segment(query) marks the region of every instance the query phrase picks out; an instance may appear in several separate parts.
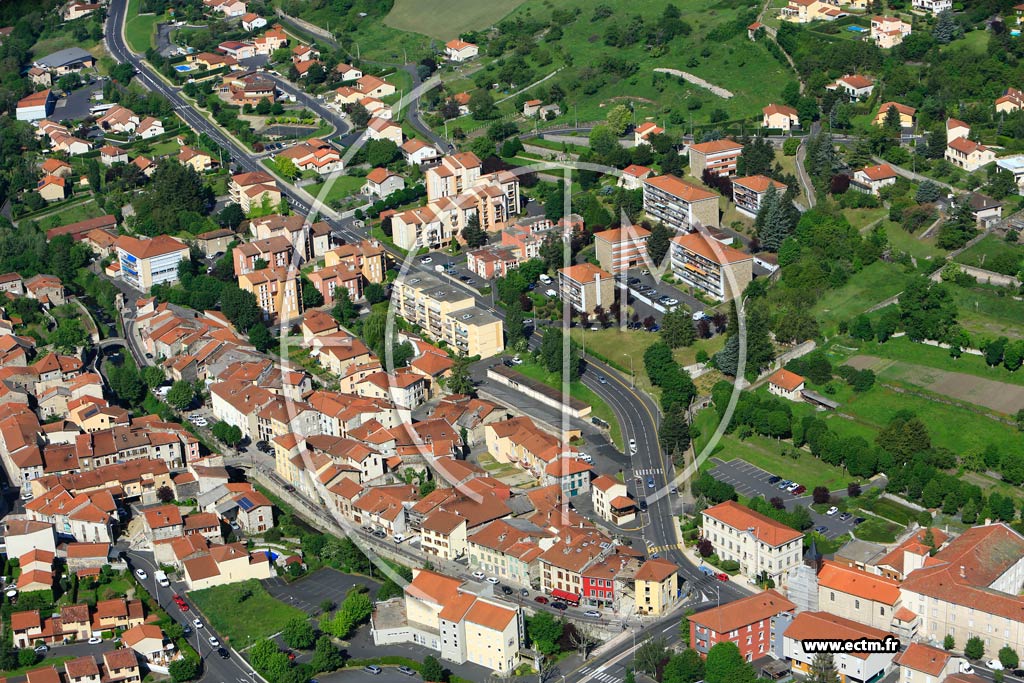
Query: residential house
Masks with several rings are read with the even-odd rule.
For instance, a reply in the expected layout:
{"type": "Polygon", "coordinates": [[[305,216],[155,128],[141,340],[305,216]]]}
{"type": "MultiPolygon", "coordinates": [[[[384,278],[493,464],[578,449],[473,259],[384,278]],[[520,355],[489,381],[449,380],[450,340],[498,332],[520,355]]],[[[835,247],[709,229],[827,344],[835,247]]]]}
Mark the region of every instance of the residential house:
{"type": "Polygon", "coordinates": [[[241,23],[244,30],[250,32],[266,27],[268,22],[262,17],[254,13],[247,13],[242,18],[241,23]]]}
{"type": "Polygon", "coordinates": [[[119,648],[119,649],[104,651],[103,656],[105,680],[111,683],[141,683],[141,672],[135,652],[129,648],[119,648]]]}
{"type": "Polygon", "coordinates": [[[276,181],[268,174],[260,171],[243,173],[232,176],[229,186],[229,196],[232,202],[237,204],[247,213],[264,205],[273,206],[279,205],[281,201],[281,193],[276,185],[276,181]]]}
{"type": "Polygon", "coordinates": [[[364,73],[358,68],[348,64],[340,63],[335,67],[335,71],[339,76],[343,82],[357,80],[363,77],[364,73]]]}
{"type": "Polygon", "coordinates": [[[445,56],[449,61],[458,62],[463,62],[476,57],[479,53],[479,49],[477,45],[457,38],[447,42],[445,46],[445,56]]]}
{"type": "Polygon", "coordinates": [[[664,135],[665,129],[656,125],[655,123],[649,121],[641,124],[634,129],[634,145],[650,145],[650,136],[659,135],[664,135]]]}
{"type": "Polygon", "coordinates": [[[97,125],[104,130],[125,134],[134,133],[140,124],[141,119],[136,113],[129,109],[120,105],[115,105],[96,121],[97,125]]]}
{"type": "Polygon", "coordinates": [[[136,130],[137,136],[142,139],[149,139],[164,134],[165,130],[161,121],[153,117],[145,117],[140,122],[136,130]]]}
{"type": "Polygon", "coordinates": [[[118,147],[111,145],[104,145],[100,150],[100,162],[105,166],[109,167],[115,164],[128,162],[128,155],[126,151],[118,147]]]}
{"type": "Polygon", "coordinates": [[[591,488],[590,484],[593,467],[579,458],[571,457],[560,457],[547,464],[544,470],[544,485],[556,485],[562,490],[564,495],[569,498],[590,492],[591,488]]]}
{"type": "Polygon", "coordinates": [[[728,301],[740,295],[753,277],[753,256],[734,248],[724,245],[701,232],[673,237],[670,246],[670,264],[676,281],[689,285],[717,301],[728,301]]]}
{"type": "Polygon", "coordinates": [[[71,21],[86,16],[99,9],[100,5],[95,3],[71,2],[64,7],[62,14],[62,18],[66,21],[71,21]]]}
{"type": "Polygon", "coordinates": [[[569,302],[575,310],[594,315],[610,309],[615,299],[615,279],[613,275],[590,263],[582,263],[558,269],[559,295],[562,299],[569,302]]]}
{"type": "Polygon", "coordinates": [[[368,135],[371,140],[389,140],[399,147],[403,144],[403,132],[402,127],[387,119],[377,117],[371,118],[367,126],[367,131],[368,135]]]}
{"type": "Polygon", "coordinates": [[[581,600],[583,591],[583,573],[589,566],[610,554],[615,546],[601,533],[591,528],[579,527],[565,530],[561,538],[537,558],[540,568],[540,590],[558,599],[564,599],[570,602],[577,603],[581,600]]]}
{"type": "Polygon", "coordinates": [[[58,201],[65,199],[69,196],[69,187],[66,178],[50,175],[45,175],[37,184],[36,192],[47,202],[58,201]]]}
{"type": "Polygon", "coordinates": [[[160,627],[155,624],[143,624],[129,629],[122,633],[122,644],[129,648],[144,662],[150,666],[168,667],[173,660],[181,656],[172,644],[168,643],[165,635],[160,627]]]}
{"type": "Polygon", "coordinates": [[[765,590],[716,607],[701,611],[689,617],[689,646],[705,657],[712,646],[721,642],[734,642],[744,660],[751,661],[769,654],[781,659],[783,649],[782,637],[796,612],[796,605],[774,590],[765,590]]]}
{"type": "Polygon", "coordinates": [[[187,244],[167,235],[162,235],[149,239],[141,239],[121,234],[115,241],[121,271],[121,279],[132,286],[146,293],[153,285],[178,282],[178,264],[189,259],[190,250],[187,244]]]}
{"type": "Polygon", "coordinates": [[[873,16],[870,25],[870,37],[879,48],[890,49],[902,43],[906,36],[911,35],[911,25],[897,17],[873,16]]]}
{"type": "Polygon", "coordinates": [[[1002,211],[1003,203],[991,197],[976,192],[972,192],[969,197],[968,202],[974,217],[980,227],[999,221],[1002,217],[1002,211]]]}
{"type": "Polygon", "coordinates": [[[873,574],[857,568],[845,566],[829,560],[823,560],[818,573],[818,609],[882,630],[891,630],[894,615],[900,606],[900,584],[895,580],[873,574]]]}
{"type": "Polygon", "coordinates": [[[574,457],[577,451],[574,447],[565,444],[558,438],[538,428],[529,416],[521,416],[484,425],[484,438],[487,448],[487,452],[499,462],[518,464],[522,467],[536,472],[538,476],[551,463],[564,456],[574,457]]]}
{"type": "Polygon", "coordinates": [[[419,139],[410,139],[401,145],[401,150],[405,159],[407,164],[419,166],[440,160],[442,155],[435,147],[419,139]]]}
{"type": "Polygon", "coordinates": [[[1012,87],[1008,87],[1000,97],[995,100],[994,104],[997,113],[1010,113],[1024,109],[1024,92],[1012,87]]]}
{"type": "Polygon", "coordinates": [[[511,271],[517,268],[520,262],[514,250],[508,247],[488,246],[467,252],[467,267],[469,271],[487,280],[498,277],[504,277],[511,271]]]}
{"type": "Polygon", "coordinates": [[[873,125],[880,126],[885,123],[889,110],[895,108],[899,117],[901,128],[912,128],[915,121],[916,109],[896,102],[886,102],[881,105],[873,121],[873,125]]]}
{"type": "Polygon", "coordinates": [[[230,93],[232,101],[239,106],[248,105],[257,106],[261,100],[266,100],[274,102],[276,98],[276,82],[259,71],[249,71],[237,74],[227,74],[222,81],[230,93]]]}
{"type": "Polygon", "coordinates": [[[521,586],[539,586],[540,577],[537,559],[555,541],[551,533],[525,520],[499,519],[477,528],[467,538],[470,565],[499,579],[521,586]]]}
{"type": "Polygon", "coordinates": [[[841,77],[834,82],[826,86],[826,89],[840,91],[852,100],[863,100],[869,98],[874,88],[874,82],[869,78],[855,74],[848,74],[841,77]]]}
{"type": "Polygon", "coordinates": [[[663,175],[649,178],[643,184],[643,204],[645,213],[652,219],[662,222],[673,231],[689,232],[700,225],[710,228],[719,228],[718,194],[714,193],[686,182],[673,175],[663,175]]]}
{"type": "Polygon", "coordinates": [[[66,661],[64,664],[67,683],[101,683],[100,667],[92,655],[87,655],[66,661]]]}
{"type": "Polygon", "coordinates": [[[894,662],[899,668],[898,680],[902,683],[934,683],[946,680],[948,676],[959,673],[961,665],[966,661],[946,650],[914,641],[895,657],[894,662]]]}
{"type": "Polygon", "coordinates": [[[374,169],[366,175],[366,183],[361,190],[365,195],[375,196],[381,199],[385,198],[397,191],[405,189],[405,181],[401,176],[388,170],[389,169],[379,167],[374,169]]]}
{"type": "Polygon", "coordinates": [[[787,572],[801,562],[803,534],[733,501],[727,501],[702,511],[702,537],[710,541],[716,554],[723,560],[733,560],[739,563],[741,575],[754,580],[766,576],[780,586],[785,585],[787,572]]]}
{"type": "Polygon", "coordinates": [[[275,158],[290,158],[301,173],[312,169],[321,175],[343,170],[343,164],[340,153],[337,149],[323,140],[315,139],[310,139],[276,153],[275,158]]]}
{"type": "Polygon", "coordinates": [[[890,165],[882,164],[865,167],[856,171],[851,178],[851,188],[877,196],[882,188],[896,183],[897,174],[890,165]]]}
{"type": "Polygon", "coordinates": [[[71,73],[76,73],[87,68],[91,68],[95,65],[96,59],[92,54],[80,47],[72,47],[63,49],[40,58],[34,60],[33,65],[48,71],[54,76],[59,77],[71,73]]]}
{"type": "Polygon", "coordinates": [[[954,140],[963,137],[968,137],[971,130],[969,124],[954,118],[948,118],[946,122],[946,137],[947,145],[954,140]]]}
{"type": "Polygon", "coordinates": [[[943,12],[952,10],[952,0],[912,0],[912,5],[913,9],[937,15],[943,12]]]}
{"type": "Polygon", "coordinates": [[[187,63],[193,65],[201,71],[207,70],[228,69],[233,69],[238,66],[238,61],[233,57],[226,55],[207,52],[191,54],[186,57],[187,63]]]}
{"type": "MultiPolygon", "coordinates": [[[[897,641],[891,633],[864,625],[826,612],[805,611],[796,615],[784,632],[784,658],[791,662],[792,670],[803,675],[810,673],[816,653],[804,648],[804,642],[826,638],[846,641],[869,640],[885,642],[897,641]]],[[[880,679],[891,670],[897,649],[886,652],[851,652],[836,658],[836,672],[846,683],[866,683],[880,679]]]]}
{"type": "Polygon", "coordinates": [[[733,200],[739,212],[754,219],[760,210],[762,201],[770,186],[774,186],[780,194],[784,194],[788,189],[786,185],[780,182],[763,175],[757,175],[740,178],[736,178],[732,180],[733,200]]]}
{"type": "Polygon", "coordinates": [[[162,505],[145,510],[142,515],[144,532],[150,543],[178,537],[184,534],[184,519],[178,507],[174,505],[162,505]]]}
{"type": "Polygon", "coordinates": [[[973,172],[990,163],[995,162],[995,152],[984,145],[965,137],[960,137],[948,143],[945,154],[946,160],[959,167],[969,172],[973,172]]]}
{"type": "Polygon", "coordinates": [[[273,566],[265,552],[259,551],[251,553],[240,543],[225,545],[214,545],[209,548],[209,553],[183,562],[183,577],[188,590],[195,590],[255,579],[260,580],[271,578],[274,574],[273,566]]]}
{"type": "Polygon", "coordinates": [[[189,166],[198,173],[204,173],[211,170],[214,165],[214,160],[210,155],[187,145],[183,145],[180,150],[177,156],[177,160],[180,164],[189,166]]]}
{"type": "Polygon", "coordinates": [[[203,5],[215,12],[221,13],[227,17],[242,17],[247,14],[245,2],[241,0],[203,0],[203,5]]]}
{"type": "Polygon", "coordinates": [[[820,0],[789,0],[786,7],[781,8],[780,15],[781,20],[797,23],[808,23],[814,21],[833,21],[845,15],[836,5],[820,0]]]}
{"type": "Polygon", "coordinates": [[[652,169],[648,167],[634,164],[631,164],[622,170],[621,174],[616,184],[628,190],[642,189],[645,180],[651,176],[652,169]]]}
{"type": "Polygon", "coordinates": [[[647,560],[642,564],[634,576],[635,588],[634,596],[638,613],[651,616],[657,616],[670,611],[682,597],[680,593],[679,568],[676,564],[665,558],[647,560]]]}
{"type": "Polygon", "coordinates": [[[743,145],[731,139],[723,138],[723,139],[689,145],[688,149],[690,174],[697,178],[702,178],[705,171],[719,177],[735,175],[739,158],[743,150],[743,145]]]}
{"type": "Polygon", "coordinates": [[[790,132],[792,129],[800,127],[799,115],[796,109],[785,105],[779,105],[771,103],[762,109],[763,116],[762,123],[762,127],[780,130],[784,132],[790,132]]]}
{"type": "Polygon", "coordinates": [[[20,121],[34,121],[45,119],[52,114],[56,102],[56,98],[53,94],[51,90],[47,89],[27,96],[18,101],[16,105],[16,119],[20,121]]]}
{"type": "Polygon", "coordinates": [[[621,526],[634,521],[637,513],[636,504],[629,496],[626,485],[606,475],[600,475],[591,482],[591,497],[593,504],[594,512],[602,519],[617,526],[621,526]]]}
{"type": "Polygon", "coordinates": [[[771,394],[785,398],[791,401],[801,402],[803,400],[802,393],[805,387],[805,378],[784,368],[781,368],[768,377],[768,389],[771,394]]]}

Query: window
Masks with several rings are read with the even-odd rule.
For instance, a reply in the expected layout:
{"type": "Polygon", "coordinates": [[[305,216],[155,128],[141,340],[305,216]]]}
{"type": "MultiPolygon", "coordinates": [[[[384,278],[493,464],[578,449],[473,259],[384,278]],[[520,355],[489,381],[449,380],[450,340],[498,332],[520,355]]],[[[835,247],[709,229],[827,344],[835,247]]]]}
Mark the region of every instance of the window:
{"type": "Polygon", "coordinates": [[[830,601],[834,602],[835,600],[835,592],[833,591],[831,592],[830,593],[830,601]]]}
{"type": "Polygon", "coordinates": [[[859,599],[855,599],[855,609],[860,609],[860,601],[859,599]]]}

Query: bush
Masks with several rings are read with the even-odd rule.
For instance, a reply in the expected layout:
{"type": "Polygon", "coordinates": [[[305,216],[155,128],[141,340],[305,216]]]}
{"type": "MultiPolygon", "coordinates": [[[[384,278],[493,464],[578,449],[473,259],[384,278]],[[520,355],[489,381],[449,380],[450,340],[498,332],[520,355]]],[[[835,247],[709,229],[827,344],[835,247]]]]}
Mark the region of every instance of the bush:
{"type": "Polygon", "coordinates": [[[813,500],[814,504],[825,504],[830,502],[830,492],[828,488],[824,486],[818,486],[813,489],[813,500]]]}
{"type": "Polygon", "coordinates": [[[791,137],[785,140],[783,144],[783,152],[785,156],[796,156],[799,147],[800,139],[791,137]]]}
{"type": "Polygon", "coordinates": [[[964,653],[968,659],[979,660],[983,658],[984,654],[984,641],[978,636],[972,636],[967,642],[965,646],[964,653]]]}
{"type": "Polygon", "coordinates": [[[730,572],[734,572],[740,570],[740,565],[738,561],[732,560],[725,560],[720,563],[720,567],[723,571],[730,572]]]}

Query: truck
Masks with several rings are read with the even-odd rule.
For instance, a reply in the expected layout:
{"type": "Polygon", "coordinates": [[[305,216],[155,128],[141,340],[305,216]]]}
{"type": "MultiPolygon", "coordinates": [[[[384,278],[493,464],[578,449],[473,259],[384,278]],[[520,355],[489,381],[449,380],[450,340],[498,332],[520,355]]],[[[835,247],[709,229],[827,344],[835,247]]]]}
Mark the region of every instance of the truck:
{"type": "Polygon", "coordinates": [[[170,584],[169,580],[165,572],[161,570],[157,570],[154,574],[158,584],[163,587],[168,587],[170,584]]]}

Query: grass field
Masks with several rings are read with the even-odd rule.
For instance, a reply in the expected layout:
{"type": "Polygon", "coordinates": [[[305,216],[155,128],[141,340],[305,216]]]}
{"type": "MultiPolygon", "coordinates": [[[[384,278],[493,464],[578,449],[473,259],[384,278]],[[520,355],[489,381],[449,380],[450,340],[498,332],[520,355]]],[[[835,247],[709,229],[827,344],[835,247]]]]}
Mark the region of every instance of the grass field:
{"type": "Polygon", "coordinates": [[[129,48],[138,53],[143,53],[154,45],[154,37],[157,23],[161,20],[162,15],[151,14],[139,16],[140,0],[129,0],[124,31],[127,44],[129,48]]]}
{"type": "MultiPolygon", "coordinates": [[[[936,260],[942,258],[946,252],[935,246],[935,240],[933,236],[923,240],[918,236],[925,231],[927,227],[914,234],[909,233],[896,223],[887,220],[883,222],[889,243],[896,249],[907,253],[916,259],[929,259],[936,260]]],[[[938,267],[938,261],[935,266],[938,267]]]]}
{"type": "MultiPolygon", "coordinates": [[[[798,481],[810,490],[817,486],[825,486],[832,490],[843,489],[850,479],[843,470],[815,458],[808,452],[801,452],[799,458],[795,459],[782,455],[783,449],[790,449],[792,445],[769,438],[755,435],[741,441],[735,434],[725,434],[709,456],[725,461],[739,458],[783,478],[798,481]]],[[[693,424],[700,430],[700,435],[694,442],[696,453],[701,453],[713,434],[717,421],[717,413],[712,409],[706,409],[697,414],[693,424]]]]}
{"type": "Polygon", "coordinates": [[[1017,244],[1011,244],[997,236],[990,234],[957,256],[955,260],[962,264],[985,268],[985,262],[998,254],[1009,252],[1015,253],[1019,260],[1024,260],[1024,246],[1017,244]]]}
{"type": "Polygon", "coordinates": [[[418,33],[442,40],[447,40],[458,37],[462,32],[482,30],[496,23],[521,4],[525,0],[492,0],[488,2],[477,2],[473,0],[395,0],[394,5],[384,21],[387,25],[400,30],[418,33]]]}
{"type": "Polygon", "coordinates": [[[958,307],[960,325],[971,335],[972,343],[977,346],[986,338],[1005,336],[1012,339],[1024,337],[1024,302],[1005,295],[1005,291],[986,285],[978,285],[970,287],[952,287],[951,291],[958,307]]]}
{"type": "Polygon", "coordinates": [[[849,507],[862,509],[901,525],[906,526],[917,517],[917,511],[898,502],[883,498],[862,497],[848,500],[849,507]]]}
{"type": "MultiPolygon", "coordinates": [[[[569,387],[571,396],[588,404],[592,407],[592,415],[601,418],[611,426],[609,430],[611,440],[620,450],[623,445],[621,433],[621,427],[612,410],[599,396],[581,382],[577,381],[570,383],[569,387]]],[[[561,375],[548,373],[546,369],[533,361],[531,357],[525,356],[523,364],[516,366],[515,370],[530,378],[534,379],[554,388],[561,390],[562,386],[561,375]]]]}
{"type": "Polygon", "coordinates": [[[898,533],[903,530],[903,527],[895,523],[876,517],[868,517],[865,522],[856,527],[855,534],[857,538],[865,541],[881,543],[890,543],[895,541],[898,533]]]}
{"type": "Polygon", "coordinates": [[[238,583],[190,592],[189,595],[214,629],[226,638],[233,647],[241,648],[280,631],[289,620],[296,617],[306,618],[305,612],[272,598],[257,580],[238,583]]]}
{"type": "Polygon", "coordinates": [[[327,183],[326,182],[309,185],[304,188],[315,198],[319,199],[324,203],[330,206],[332,202],[343,199],[358,192],[361,187],[365,184],[366,180],[364,177],[345,175],[339,175],[334,179],[330,188],[322,197],[320,194],[327,183]]]}
{"type": "Polygon", "coordinates": [[[863,269],[852,277],[842,288],[828,290],[815,305],[812,312],[821,324],[823,333],[833,334],[839,321],[848,320],[886,299],[899,293],[912,275],[905,273],[902,266],[878,261],[863,269]]]}
{"type": "Polygon", "coordinates": [[[88,201],[59,211],[37,221],[40,228],[46,230],[76,222],[92,218],[96,218],[104,214],[92,199],[88,201]]]}

